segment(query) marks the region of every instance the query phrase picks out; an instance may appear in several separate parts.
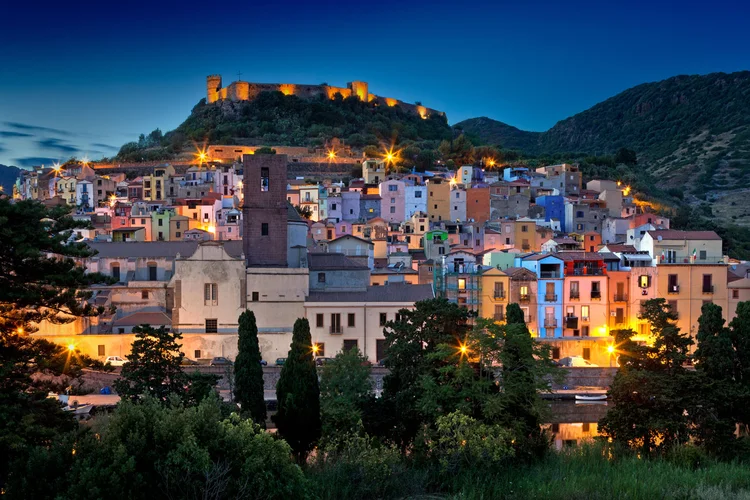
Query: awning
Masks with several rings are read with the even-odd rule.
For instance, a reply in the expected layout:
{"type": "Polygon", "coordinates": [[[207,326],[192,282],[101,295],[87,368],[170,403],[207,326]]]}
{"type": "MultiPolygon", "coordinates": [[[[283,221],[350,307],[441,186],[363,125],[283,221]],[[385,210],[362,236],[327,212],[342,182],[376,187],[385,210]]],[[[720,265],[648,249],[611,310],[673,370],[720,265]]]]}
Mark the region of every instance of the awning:
{"type": "Polygon", "coordinates": [[[646,254],[624,254],[623,257],[628,260],[631,261],[650,261],[654,259],[650,256],[651,255],[646,254]]]}

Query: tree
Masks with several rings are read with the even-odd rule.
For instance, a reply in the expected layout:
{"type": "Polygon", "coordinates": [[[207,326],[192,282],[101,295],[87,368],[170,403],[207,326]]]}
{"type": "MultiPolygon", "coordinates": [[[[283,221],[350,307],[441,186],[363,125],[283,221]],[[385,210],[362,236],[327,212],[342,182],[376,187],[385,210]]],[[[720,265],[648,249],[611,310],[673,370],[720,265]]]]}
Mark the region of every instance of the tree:
{"type": "Polygon", "coordinates": [[[368,407],[365,425],[368,432],[390,440],[405,450],[413,441],[422,425],[434,422],[436,415],[422,412],[426,404],[424,386],[426,377],[437,378],[439,369],[449,364],[455,365],[457,358],[446,358],[442,355],[455,356],[458,345],[466,341],[469,329],[468,321],[470,314],[468,310],[443,298],[437,298],[417,302],[413,310],[403,309],[399,311],[399,320],[388,322],[384,330],[386,346],[385,364],[390,370],[383,380],[383,396],[368,407]],[[449,355],[443,346],[454,346],[453,352],[449,355]],[[442,353],[434,355],[440,349],[442,353]]]}
{"type": "Polygon", "coordinates": [[[276,150],[272,148],[268,147],[260,147],[254,151],[254,154],[269,154],[273,155],[276,154],[276,150]]]}
{"type": "Polygon", "coordinates": [[[736,366],[735,371],[735,380],[737,384],[736,406],[736,421],[741,424],[746,432],[750,429],[750,301],[738,303],[735,314],[735,318],[730,322],[730,336],[734,350],[736,366]]]}
{"type": "Polygon", "coordinates": [[[277,387],[277,413],[273,418],[279,433],[290,445],[300,464],[305,463],[307,456],[321,435],[320,404],[320,392],[317,372],[314,360],[309,322],[306,318],[299,318],[294,325],[292,342],[286,361],[283,365],[277,387]]]}
{"type": "Polygon", "coordinates": [[[343,434],[358,432],[362,427],[362,408],[365,403],[372,395],[372,388],[371,371],[367,358],[356,348],[338,353],[333,362],[323,365],[320,381],[320,402],[323,440],[328,442],[343,434]]]}
{"type": "Polygon", "coordinates": [[[618,150],[615,155],[614,162],[617,164],[623,164],[633,166],[637,164],[637,156],[635,151],[628,149],[623,147],[618,150]]]}
{"type": "Polygon", "coordinates": [[[245,311],[239,316],[238,341],[238,354],[235,360],[234,371],[234,393],[235,401],[241,405],[242,412],[247,414],[259,425],[265,429],[266,415],[266,408],[264,394],[264,381],[255,315],[252,311],[245,311]]]}
{"type": "Polygon", "coordinates": [[[452,160],[457,166],[466,165],[472,165],[475,160],[473,147],[469,139],[463,134],[462,134],[452,140],[443,140],[437,148],[445,161],[452,160]]]}
{"type": "Polygon", "coordinates": [[[661,453],[675,445],[686,442],[689,437],[687,411],[691,389],[695,389],[696,383],[694,375],[683,368],[692,340],[681,332],[674,322],[676,316],[664,299],[652,299],[645,302],[641,318],[647,320],[651,327],[652,345],[639,345],[631,339],[636,334],[631,330],[620,330],[614,331],[620,365],[609,393],[614,405],[600,422],[601,433],[621,444],[640,450],[644,454],[661,453]]]}
{"type": "Polygon", "coordinates": [[[312,213],[312,209],[308,206],[306,206],[294,205],[294,207],[297,212],[301,217],[305,219],[310,220],[313,214],[312,213]]]}
{"type": "Polygon", "coordinates": [[[75,261],[94,254],[85,244],[68,241],[73,229],[85,227],[84,223],[73,221],[66,208],[49,209],[35,201],[20,201],[12,203],[6,199],[0,199],[0,489],[8,477],[10,462],[15,459],[23,460],[31,446],[51,443],[59,433],[76,426],[71,417],[63,412],[57,401],[46,398],[49,384],[31,375],[42,374],[75,378],[80,368],[91,363],[91,359],[78,355],[75,351],[30,336],[42,323],[61,324],[73,322],[79,317],[98,316],[105,309],[91,305],[92,292],[88,289],[94,284],[110,282],[107,277],[97,273],[89,273],[75,261]]]}
{"type": "Polygon", "coordinates": [[[147,324],[132,328],[136,336],[131,349],[131,353],[126,357],[128,361],[121,370],[121,378],[115,381],[114,387],[122,399],[128,399],[134,402],[141,400],[145,396],[150,396],[165,404],[170,403],[170,396],[175,395],[182,400],[186,397],[186,391],[187,379],[181,365],[184,355],[180,350],[182,346],[176,342],[182,338],[180,333],[168,331],[164,326],[155,329],[147,324]]]}

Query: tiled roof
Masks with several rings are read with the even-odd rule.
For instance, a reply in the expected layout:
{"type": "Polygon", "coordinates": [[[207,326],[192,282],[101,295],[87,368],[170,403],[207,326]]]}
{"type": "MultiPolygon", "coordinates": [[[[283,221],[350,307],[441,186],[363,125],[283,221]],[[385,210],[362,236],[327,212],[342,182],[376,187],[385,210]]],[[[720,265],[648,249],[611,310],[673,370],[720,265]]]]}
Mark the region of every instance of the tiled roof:
{"type": "Polygon", "coordinates": [[[603,254],[596,252],[568,251],[562,251],[554,254],[565,261],[596,261],[603,260],[603,254]]]}
{"type": "Polygon", "coordinates": [[[606,247],[610,252],[625,253],[634,253],[638,251],[633,245],[623,244],[607,244],[606,247]]]}
{"type": "Polygon", "coordinates": [[[158,326],[165,325],[171,325],[173,320],[163,312],[137,312],[118,319],[113,322],[113,326],[135,326],[144,324],[149,325],[154,325],[158,326]]]}
{"type": "Polygon", "coordinates": [[[429,299],[434,297],[431,285],[427,284],[423,285],[413,285],[397,283],[380,286],[369,286],[365,292],[311,292],[306,301],[307,303],[320,302],[391,302],[412,304],[418,301],[429,299]]]}
{"type": "Polygon", "coordinates": [[[535,280],[536,276],[533,272],[525,268],[519,267],[510,267],[503,270],[504,273],[511,277],[511,279],[531,279],[535,280]]]}
{"type": "Polygon", "coordinates": [[[369,269],[368,266],[361,264],[341,253],[319,253],[316,252],[308,254],[308,266],[311,271],[334,270],[365,270],[369,269]]]}
{"type": "Polygon", "coordinates": [[[679,240],[683,239],[688,240],[722,240],[715,231],[691,231],[669,230],[651,230],[647,232],[656,240],[660,235],[662,239],[673,240],[679,240]]]}
{"type": "MultiPolygon", "coordinates": [[[[175,258],[178,253],[183,257],[192,255],[198,247],[199,241],[174,241],[152,242],[92,242],[86,244],[98,253],[97,257],[104,258],[175,258]]],[[[239,258],[242,253],[242,240],[231,240],[223,242],[225,251],[232,257],[239,258]]]]}

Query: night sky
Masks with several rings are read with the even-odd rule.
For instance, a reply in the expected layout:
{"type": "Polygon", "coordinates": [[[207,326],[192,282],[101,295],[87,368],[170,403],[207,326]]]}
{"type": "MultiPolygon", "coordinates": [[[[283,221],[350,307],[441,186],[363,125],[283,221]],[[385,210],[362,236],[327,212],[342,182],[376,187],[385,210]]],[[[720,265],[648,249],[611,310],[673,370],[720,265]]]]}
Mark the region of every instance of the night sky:
{"type": "Polygon", "coordinates": [[[114,155],[121,144],[159,127],[165,132],[177,126],[205,94],[205,76],[222,73],[225,85],[236,79],[240,70],[245,81],[343,85],[352,80],[368,81],[371,93],[413,101],[447,112],[450,123],[477,116],[489,116],[523,129],[540,131],[631,86],[680,74],[693,74],[750,69],[750,1],[636,1],[482,2],[452,1],[306,2],[290,0],[269,2],[246,1],[229,8],[232,2],[204,1],[199,4],[150,2],[59,2],[44,8],[46,2],[5,2],[0,13],[0,163],[26,166],[63,160],[73,155],[95,158],[114,155]]]}

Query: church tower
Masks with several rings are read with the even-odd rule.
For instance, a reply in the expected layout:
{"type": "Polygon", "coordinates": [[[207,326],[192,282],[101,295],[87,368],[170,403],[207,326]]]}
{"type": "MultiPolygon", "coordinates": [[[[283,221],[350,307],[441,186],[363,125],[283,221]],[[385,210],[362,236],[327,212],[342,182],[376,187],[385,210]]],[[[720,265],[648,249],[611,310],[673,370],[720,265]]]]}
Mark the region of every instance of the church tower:
{"type": "Polygon", "coordinates": [[[219,75],[208,75],[207,78],[207,103],[209,104],[218,101],[219,97],[219,91],[222,85],[222,77],[219,75]]]}
{"type": "Polygon", "coordinates": [[[287,156],[270,154],[243,155],[244,172],[243,177],[244,184],[243,227],[243,248],[248,267],[287,267],[287,234],[288,208],[286,196],[287,178],[287,156]]]}

